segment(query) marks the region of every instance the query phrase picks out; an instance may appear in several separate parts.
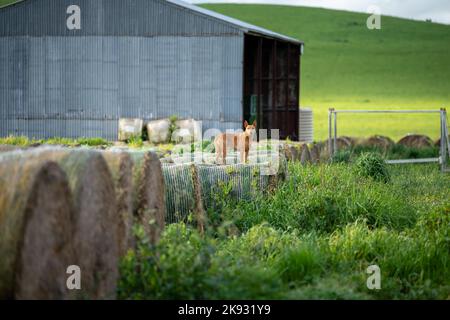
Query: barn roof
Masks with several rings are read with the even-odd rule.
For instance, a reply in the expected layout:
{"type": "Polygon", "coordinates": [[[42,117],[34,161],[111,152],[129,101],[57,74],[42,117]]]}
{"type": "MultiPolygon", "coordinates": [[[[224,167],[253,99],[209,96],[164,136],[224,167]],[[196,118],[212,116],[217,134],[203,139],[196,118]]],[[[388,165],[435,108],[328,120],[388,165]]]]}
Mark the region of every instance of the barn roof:
{"type": "MultiPolygon", "coordinates": [[[[221,22],[231,26],[238,29],[247,34],[255,34],[278,39],[297,44],[303,44],[303,42],[294,38],[283,35],[245,22],[240,20],[236,19],[202,8],[198,6],[187,3],[183,1],[177,0],[165,0],[165,1],[183,9],[192,11],[196,13],[221,22]]],[[[0,9],[24,2],[28,1],[30,0],[19,0],[14,2],[0,7],[0,9]]]]}
{"type": "Polygon", "coordinates": [[[244,32],[249,34],[253,33],[268,36],[274,38],[278,38],[286,41],[295,43],[299,44],[303,44],[303,42],[294,38],[283,35],[251,24],[215,12],[178,0],[166,0],[166,1],[185,8],[207,16],[220,20],[228,24],[230,24],[240,29],[244,32]]]}

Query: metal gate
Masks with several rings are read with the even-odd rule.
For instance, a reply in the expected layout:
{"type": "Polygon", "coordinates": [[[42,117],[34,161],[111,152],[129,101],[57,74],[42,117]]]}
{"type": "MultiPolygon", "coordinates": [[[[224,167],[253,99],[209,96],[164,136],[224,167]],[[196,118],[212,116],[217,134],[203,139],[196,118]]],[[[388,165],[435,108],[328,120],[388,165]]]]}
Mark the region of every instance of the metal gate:
{"type": "Polygon", "coordinates": [[[450,172],[450,168],[447,168],[447,153],[450,158],[450,144],[447,122],[446,109],[442,108],[439,110],[336,110],[330,107],[328,117],[329,135],[328,144],[329,142],[330,158],[336,153],[338,148],[337,141],[337,113],[357,114],[366,113],[391,114],[401,114],[440,113],[440,156],[436,158],[408,159],[390,160],[386,160],[386,163],[391,164],[420,163],[439,163],[441,167],[441,172],[450,172]]]}

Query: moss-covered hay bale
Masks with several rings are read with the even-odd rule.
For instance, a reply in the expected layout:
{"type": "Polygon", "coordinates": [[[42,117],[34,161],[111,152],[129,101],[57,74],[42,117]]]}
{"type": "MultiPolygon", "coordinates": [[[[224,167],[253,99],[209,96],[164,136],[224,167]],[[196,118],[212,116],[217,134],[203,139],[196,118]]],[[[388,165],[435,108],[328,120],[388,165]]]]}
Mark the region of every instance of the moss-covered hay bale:
{"type": "Polygon", "coordinates": [[[191,164],[164,164],[162,168],[165,182],[166,223],[176,223],[181,221],[188,222],[192,222],[201,231],[203,231],[206,223],[206,216],[201,195],[201,187],[197,168],[195,164],[191,164]],[[188,221],[189,214],[192,214],[193,221],[188,221]]]}
{"type": "MultiPolygon", "coordinates": [[[[225,188],[229,188],[229,196],[236,200],[252,199],[253,195],[263,190],[269,192],[278,185],[280,181],[286,178],[287,170],[287,160],[281,153],[260,150],[249,154],[249,164],[240,164],[238,155],[232,152],[227,156],[232,164],[218,165],[207,163],[193,163],[192,159],[202,160],[202,157],[185,156],[186,163],[181,163],[181,157],[176,159],[177,164],[164,163],[162,167],[165,183],[166,215],[166,223],[172,223],[183,221],[192,222],[187,219],[191,213],[192,220],[202,232],[208,221],[207,221],[205,209],[213,207],[215,202],[225,188]]],[[[206,155],[206,161],[209,162],[209,155],[206,155]]]]}
{"type": "Polygon", "coordinates": [[[0,159],[0,299],[68,299],[71,295],[66,286],[66,270],[68,266],[74,263],[74,256],[72,239],[74,212],[72,208],[72,199],[66,175],[59,165],[54,162],[41,158],[28,159],[20,154],[15,153],[7,158],[0,159]]]}
{"type": "Polygon", "coordinates": [[[311,157],[311,155],[308,147],[307,144],[303,144],[301,147],[301,152],[300,161],[302,165],[310,164],[312,162],[311,157]]]}
{"type": "Polygon", "coordinates": [[[133,163],[129,154],[125,152],[115,151],[108,151],[103,153],[103,157],[104,157],[112,176],[114,183],[116,195],[117,213],[119,217],[118,224],[118,242],[119,256],[121,257],[125,255],[128,250],[134,247],[134,240],[132,232],[133,218],[133,207],[132,194],[133,196],[132,173],[133,163]]]}
{"type": "Polygon", "coordinates": [[[282,153],[286,158],[287,160],[292,161],[296,161],[300,160],[300,146],[296,144],[289,144],[285,143],[287,144],[283,144],[281,148],[282,153]]]}
{"type": "MultiPolygon", "coordinates": [[[[340,136],[336,138],[336,145],[338,150],[344,150],[350,148],[355,144],[355,140],[353,138],[345,136],[340,136]]],[[[328,152],[329,144],[330,139],[328,139],[323,143],[322,147],[324,151],[325,149],[327,153],[328,152]]],[[[331,141],[334,147],[334,140],[332,137],[331,141]]]]}
{"type": "Polygon", "coordinates": [[[315,164],[319,163],[321,160],[321,156],[323,147],[323,143],[315,143],[311,148],[310,150],[311,160],[312,163],[315,164]]]}
{"type": "Polygon", "coordinates": [[[399,140],[397,143],[404,146],[408,147],[419,148],[423,148],[432,147],[433,145],[433,141],[428,136],[415,134],[409,134],[411,135],[407,135],[399,140]]]}
{"type": "MultiPolygon", "coordinates": [[[[434,146],[440,147],[441,143],[441,137],[440,137],[434,142],[434,146]]],[[[450,141],[450,136],[448,136],[447,140],[444,142],[447,143],[447,141],[450,141]]]]}
{"type": "MultiPolygon", "coordinates": [[[[285,163],[280,161],[279,169],[274,169],[274,174],[262,174],[262,170],[267,170],[266,164],[244,164],[222,165],[205,165],[201,164],[197,166],[198,173],[201,189],[203,202],[206,208],[214,208],[214,205],[217,200],[216,197],[228,196],[236,200],[252,200],[255,194],[263,190],[271,191],[285,175],[285,163]]],[[[284,160],[284,157],[279,158],[284,160]]]]}
{"type": "Polygon", "coordinates": [[[395,143],[393,140],[386,136],[376,135],[375,135],[363,140],[358,144],[360,145],[368,147],[375,147],[383,150],[387,150],[392,147],[393,147],[395,143]]]}
{"type": "Polygon", "coordinates": [[[67,175],[74,199],[73,206],[75,211],[74,232],[73,242],[76,256],[73,263],[81,268],[82,276],[82,283],[81,290],[77,290],[78,298],[101,299],[114,299],[116,294],[116,284],[118,277],[118,230],[119,218],[117,213],[114,182],[107,164],[100,152],[80,149],[44,148],[39,148],[34,152],[37,156],[56,161],[63,169],[67,175]]]}
{"type": "Polygon", "coordinates": [[[136,222],[143,226],[145,232],[151,242],[156,243],[159,239],[165,225],[165,193],[164,180],[160,161],[158,157],[155,153],[147,151],[143,152],[129,152],[133,162],[133,211],[136,222]]]}
{"type": "Polygon", "coordinates": [[[21,150],[22,148],[18,146],[13,145],[9,145],[5,144],[6,145],[0,144],[0,153],[9,152],[17,150],[21,150]]]}

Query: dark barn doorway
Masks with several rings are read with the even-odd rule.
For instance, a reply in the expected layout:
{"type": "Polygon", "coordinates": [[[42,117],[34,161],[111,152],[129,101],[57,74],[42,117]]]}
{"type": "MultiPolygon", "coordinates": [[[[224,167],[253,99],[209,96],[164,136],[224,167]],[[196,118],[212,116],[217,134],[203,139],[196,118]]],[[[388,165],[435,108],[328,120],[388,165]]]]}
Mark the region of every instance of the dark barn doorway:
{"type": "Polygon", "coordinates": [[[300,45],[257,36],[246,35],[244,42],[244,119],[252,121],[256,119],[261,129],[280,129],[280,139],[298,140],[299,112],[299,87],[300,65],[300,45]]]}

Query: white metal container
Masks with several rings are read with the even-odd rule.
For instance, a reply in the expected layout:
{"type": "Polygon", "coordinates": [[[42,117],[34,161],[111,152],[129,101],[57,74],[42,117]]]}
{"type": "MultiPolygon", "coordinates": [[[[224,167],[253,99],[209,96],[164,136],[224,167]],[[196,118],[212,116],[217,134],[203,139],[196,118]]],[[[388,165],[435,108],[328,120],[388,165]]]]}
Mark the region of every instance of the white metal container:
{"type": "Polygon", "coordinates": [[[313,113],[311,108],[300,108],[299,117],[299,141],[304,142],[310,143],[313,142],[313,113]]]}

